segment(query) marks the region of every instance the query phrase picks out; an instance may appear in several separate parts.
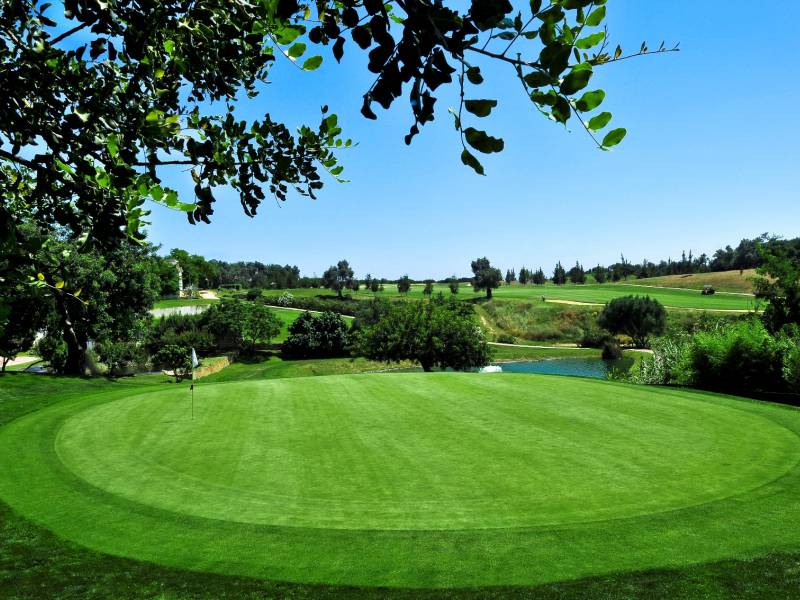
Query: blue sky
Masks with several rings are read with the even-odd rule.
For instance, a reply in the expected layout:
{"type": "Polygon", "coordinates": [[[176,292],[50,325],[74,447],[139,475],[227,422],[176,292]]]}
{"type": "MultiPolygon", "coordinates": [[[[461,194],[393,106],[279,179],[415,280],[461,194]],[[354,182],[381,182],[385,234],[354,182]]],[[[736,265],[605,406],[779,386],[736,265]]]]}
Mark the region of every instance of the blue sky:
{"type": "MultiPolygon", "coordinates": [[[[212,258],[297,264],[305,275],[318,274],[341,258],[347,258],[358,275],[434,277],[468,273],[470,260],[485,255],[500,268],[543,267],[549,273],[558,259],[568,266],[579,260],[586,266],[617,261],[621,253],[634,262],[680,256],[682,249],[703,253],[767,231],[789,237],[800,235],[800,194],[797,190],[800,82],[796,41],[800,28],[800,1],[767,10],[741,0],[702,2],[681,0],[659,3],[636,0],[608,0],[608,22],[611,40],[632,51],[645,39],[651,47],[680,41],[682,52],[641,58],[599,68],[592,83],[607,90],[604,108],[614,113],[614,125],[628,128],[628,138],[612,153],[599,152],[581,129],[568,130],[541,117],[523,95],[510,69],[486,67],[486,83],[467,96],[498,98],[498,108],[479,124],[506,141],[506,150],[483,161],[488,175],[481,178],[459,163],[460,144],[446,109],[456,103],[455,89],[440,94],[437,121],[427,125],[409,148],[402,141],[411,121],[406,101],[400,100],[375,123],[360,116],[361,96],[372,82],[361,51],[348,41],[342,65],[326,54],[322,69],[305,74],[284,61],[276,66],[262,95],[242,107],[242,115],[253,116],[266,112],[288,124],[317,123],[320,104],[327,103],[357,146],[339,153],[350,183],[328,182],[316,201],[296,196],[281,205],[265,200],[255,219],[244,216],[234,192],[220,192],[212,225],[189,225],[182,214],[154,206],[149,238],[165,248],[179,247],[212,258]]],[[[192,187],[187,175],[178,173],[166,178],[189,200],[192,187]]]]}

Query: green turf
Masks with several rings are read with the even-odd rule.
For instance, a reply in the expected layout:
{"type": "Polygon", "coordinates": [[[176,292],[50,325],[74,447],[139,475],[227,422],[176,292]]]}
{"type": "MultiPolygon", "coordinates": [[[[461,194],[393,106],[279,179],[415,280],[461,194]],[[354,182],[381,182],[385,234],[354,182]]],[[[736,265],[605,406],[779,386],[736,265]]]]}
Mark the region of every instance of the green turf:
{"type": "Polygon", "coordinates": [[[300,581],[420,587],[533,584],[656,567],[670,567],[795,547],[800,541],[799,413],[794,409],[703,394],[534,375],[387,374],[198,385],[196,420],[189,420],[187,386],[88,386],[82,395],[61,394],[60,401],[0,428],[0,496],[17,510],[68,539],[102,551],[190,569],[300,581]]]}
{"type": "MultiPolygon", "coordinates": [[[[647,295],[658,300],[667,307],[678,309],[709,310],[752,310],[755,306],[754,297],[740,294],[719,293],[705,297],[697,290],[663,288],[639,285],[632,283],[569,285],[558,286],[549,284],[543,286],[527,285],[502,286],[493,292],[494,298],[501,299],[532,301],[540,301],[543,294],[546,299],[579,302],[594,304],[604,304],[614,298],[629,295],[647,295]]],[[[384,292],[374,293],[362,290],[351,294],[355,300],[365,300],[376,296],[381,298],[394,299],[400,297],[395,285],[387,285],[384,292]]],[[[297,297],[332,296],[329,291],[311,288],[286,290],[297,297]]],[[[458,295],[459,299],[478,299],[485,296],[484,292],[474,293],[471,286],[461,284],[458,295]]],[[[406,297],[416,299],[423,299],[423,284],[414,284],[406,297]]],[[[435,284],[434,293],[442,293],[446,296],[450,295],[448,287],[443,284],[435,284]]]]}

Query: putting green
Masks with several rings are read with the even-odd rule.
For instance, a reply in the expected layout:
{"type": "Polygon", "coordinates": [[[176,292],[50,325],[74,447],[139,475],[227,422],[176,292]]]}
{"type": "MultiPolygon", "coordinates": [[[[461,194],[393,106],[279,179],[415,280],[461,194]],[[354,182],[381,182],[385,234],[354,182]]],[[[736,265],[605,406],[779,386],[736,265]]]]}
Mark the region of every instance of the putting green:
{"type": "Polygon", "coordinates": [[[744,554],[799,543],[798,478],[800,413],[783,407],[695,393],[547,376],[414,373],[304,378],[197,386],[193,420],[186,386],[169,386],[135,396],[116,391],[58,404],[0,428],[0,496],[17,510],[70,539],[102,551],[186,568],[282,579],[372,585],[449,586],[534,583],[626,569],[680,564],[744,554]]]}

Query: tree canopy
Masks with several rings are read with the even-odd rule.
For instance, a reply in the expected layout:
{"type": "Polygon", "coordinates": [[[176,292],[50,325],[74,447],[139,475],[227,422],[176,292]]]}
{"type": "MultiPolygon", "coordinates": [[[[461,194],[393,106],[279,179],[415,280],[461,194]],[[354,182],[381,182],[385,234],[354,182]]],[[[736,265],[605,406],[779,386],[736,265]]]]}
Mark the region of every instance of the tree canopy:
{"type": "Polygon", "coordinates": [[[492,290],[498,287],[503,280],[501,271],[497,268],[492,267],[489,260],[485,257],[474,260],[470,263],[473,274],[473,287],[475,291],[485,290],[487,299],[492,299],[492,290]]]}
{"type": "Polygon", "coordinates": [[[435,367],[443,369],[465,370],[486,365],[490,359],[491,353],[482,329],[474,322],[473,305],[456,301],[452,296],[445,300],[440,294],[429,302],[411,302],[405,301],[382,305],[379,311],[374,311],[373,320],[365,320],[365,325],[359,329],[355,342],[356,349],[366,357],[387,362],[406,360],[417,360],[426,372],[435,367]]]}
{"type": "MultiPolygon", "coordinates": [[[[342,169],[334,150],[350,145],[336,116],[323,105],[314,125],[303,125],[295,133],[269,112],[248,120],[237,109],[243,98],[258,96],[278,60],[288,60],[304,71],[317,70],[324,58],[309,51],[312,46],[326,46],[338,62],[349,49],[368,52],[368,69],[376,78],[363,95],[362,115],[375,120],[375,105],[388,109],[401,96],[409,102],[412,122],[406,143],[434,118],[440,85],[458,85],[461,103],[452,111],[463,163],[481,174],[485,171],[475,154],[503,151],[504,140],[482,129],[478,121],[498,109],[499,100],[488,95],[480,63],[493,62],[506,66],[535,110],[560,123],[577,122],[604,150],[618,144],[626,134],[624,127],[609,128],[611,113],[599,110],[606,93],[591,84],[598,68],[635,56],[678,49],[643,45],[631,55],[612,45],[604,28],[606,0],[533,0],[517,10],[508,0],[473,0],[468,6],[407,0],[338,0],[307,4],[292,0],[202,0],[109,0],[105,2],[65,1],[56,5],[23,0],[0,6],[0,82],[6,99],[0,107],[0,222],[15,217],[14,202],[25,202],[41,224],[65,226],[74,237],[105,245],[126,236],[142,239],[148,200],[185,212],[190,222],[210,222],[217,188],[228,185],[238,193],[243,212],[252,217],[268,195],[282,202],[293,193],[313,197],[323,185],[323,175],[340,180],[342,169]],[[193,197],[182,197],[162,182],[167,169],[188,170],[194,182],[193,197]]],[[[3,231],[2,243],[12,246],[13,225],[3,231]]]]}
{"type": "Polygon", "coordinates": [[[338,296],[342,298],[342,290],[352,288],[354,281],[354,272],[347,260],[341,260],[334,266],[330,266],[323,275],[323,284],[332,291],[336,291],[338,296]]]}
{"type": "Polygon", "coordinates": [[[621,333],[629,336],[637,347],[648,347],[648,336],[662,334],[666,326],[666,310],[660,302],[647,296],[626,296],[615,298],[607,303],[598,317],[598,324],[615,335],[621,333]]]}

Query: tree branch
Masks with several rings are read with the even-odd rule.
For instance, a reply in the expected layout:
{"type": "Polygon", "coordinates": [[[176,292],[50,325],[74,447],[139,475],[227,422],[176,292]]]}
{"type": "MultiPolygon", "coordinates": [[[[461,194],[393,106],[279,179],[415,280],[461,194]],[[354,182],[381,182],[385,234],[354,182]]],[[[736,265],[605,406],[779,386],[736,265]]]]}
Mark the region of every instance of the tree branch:
{"type": "Polygon", "coordinates": [[[15,155],[5,150],[0,149],[0,158],[4,158],[8,160],[27,167],[31,169],[36,169],[39,167],[34,162],[15,155]]]}
{"type": "Polygon", "coordinates": [[[54,45],[62,41],[68,37],[81,30],[82,29],[86,28],[89,24],[83,23],[63,33],[52,39],[50,42],[51,45],[54,45]]]}
{"type": "Polygon", "coordinates": [[[469,46],[464,49],[484,55],[488,57],[501,60],[515,66],[524,66],[536,69],[541,69],[541,63],[529,61],[524,61],[520,59],[513,59],[503,55],[493,52],[472,46],[469,46]]]}

